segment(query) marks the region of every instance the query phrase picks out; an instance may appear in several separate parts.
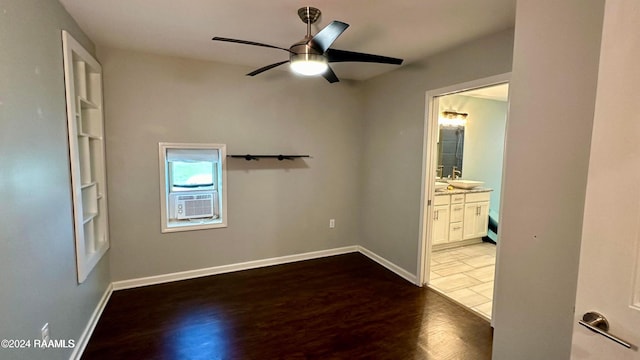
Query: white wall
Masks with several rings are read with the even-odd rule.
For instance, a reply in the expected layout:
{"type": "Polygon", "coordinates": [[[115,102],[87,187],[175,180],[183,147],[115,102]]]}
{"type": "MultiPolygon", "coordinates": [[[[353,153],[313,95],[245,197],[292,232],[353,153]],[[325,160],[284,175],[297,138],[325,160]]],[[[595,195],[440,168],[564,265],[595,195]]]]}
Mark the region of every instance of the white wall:
{"type": "Polygon", "coordinates": [[[105,48],[98,51],[105,75],[106,126],[112,273],[114,281],[171,273],[359,244],[361,227],[358,211],[360,202],[362,130],[362,98],[360,90],[349,81],[329,85],[323,78],[296,78],[287,72],[273,71],[254,77],[245,76],[251,69],[245,67],[167,57],[105,48]],[[262,160],[251,163],[241,159],[228,159],[228,228],[160,234],[160,188],[158,172],[158,142],[182,142],[225,143],[229,154],[310,154],[313,158],[293,161],[262,160]],[[336,218],[336,229],[328,229],[329,218],[336,218]]]}
{"type": "MultiPolygon", "coordinates": [[[[97,265],[84,283],[78,286],[76,272],[68,142],[62,54],[61,30],[66,29],[89,50],[93,52],[93,46],[59,2],[47,0],[0,0],[0,170],[0,197],[7,206],[0,207],[0,339],[40,339],[40,328],[48,321],[51,339],[78,339],[109,283],[109,267],[108,255],[97,265]]],[[[73,349],[31,349],[0,349],[0,359],[68,359],[73,349]]]]}
{"type": "Polygon", "coordinates": [[[495,360],[544,359],[568,359],[570,351],[583,211],[596,87],[604,0],[546,0],[528,1],[522,0],[517,3],[513,67],[510,88],[510,107],[506,138],[505,177],[503,185],[503,200],[493,320],[495,326],[493,356],[495,360]]]}
{"type": "Polygon", "coordinates": [[[465,128],[464,151],[463,155],[462,178],[472,180],[480,180],[485,182],[484,186],[492,189],[490,201],[490,209],[492,213],[499,214],[500,196],[502,184],[503,158],[505,141],[505,132],[507,117],[507,102],[460,95],[449,95],[439,98],[440,112],[449,109],[469,114],[465,128]]]}
{"type": "Polygon", "coordinates": [[[436,89],[511,71],[513,31],[507,30],[472,42],[399,69],[391,73],[364,82],[365,96],[364,170],[362,217],[363,231],[362,245],[412,273],[416,274],[419,244],[419,225],[425,109],[425,97],[428,90],[436,89]]]}

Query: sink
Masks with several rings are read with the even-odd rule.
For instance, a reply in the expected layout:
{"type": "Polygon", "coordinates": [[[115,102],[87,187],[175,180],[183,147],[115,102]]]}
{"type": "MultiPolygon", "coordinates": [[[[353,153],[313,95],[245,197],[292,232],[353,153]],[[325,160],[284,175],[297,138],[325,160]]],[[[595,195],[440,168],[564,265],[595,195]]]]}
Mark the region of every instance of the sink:
{"type": "Polygon", "coordinates": [[[446,188],[449,184],[445,182],[441,182],[437,181],[435,183],[435,189],[436,191],[440,191],[446,189],[446,188]]]}
{"type": "Polygon", "coordinates": [[[484,185],[484,181],[479,181],[467,180],[457,179],[455,180],[447,180],[448,184],[449,184],[457,188],[466,189],[472,189],[484,185]]]}

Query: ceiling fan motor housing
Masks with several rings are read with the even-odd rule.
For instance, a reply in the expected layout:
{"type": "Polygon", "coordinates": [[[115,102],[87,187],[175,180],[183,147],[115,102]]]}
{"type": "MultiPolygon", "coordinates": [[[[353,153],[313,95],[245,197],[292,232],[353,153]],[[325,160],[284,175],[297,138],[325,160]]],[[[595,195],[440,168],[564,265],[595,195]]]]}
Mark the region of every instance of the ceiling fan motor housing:
{"type": "Polygon", "coordinates": [[[304,75],[316,75],[325,71],[328,65],[328,60],[322,51],[314,48],[307,43],[309,38],[307,37],[301,41],[290,47],[290,62],[294,72],[304,75]]]}
{"type": "Polygon", "coordinates": [[[311,46],[309,41],[312,37],[306,37],[298,42],[294,44],[290,48],[290,56],[291,60],[296,59],[300,59],[299,55],[300,56],[323,56],[322,50],[316,49],[311,46]]]}

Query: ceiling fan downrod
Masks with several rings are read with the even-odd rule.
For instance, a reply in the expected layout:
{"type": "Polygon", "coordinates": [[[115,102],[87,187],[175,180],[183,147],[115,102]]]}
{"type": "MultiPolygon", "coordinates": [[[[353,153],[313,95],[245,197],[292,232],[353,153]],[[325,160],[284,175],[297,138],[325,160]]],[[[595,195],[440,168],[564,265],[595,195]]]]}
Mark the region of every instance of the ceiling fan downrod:
{"type": "Polygon", "coordinates": [[[300,18],[303,22],[307,24],[307,38],[311,38],[311,25],[315,23],[319,18],[321,14],[320,10],[316,8],[307,6],[302,8],[298,9],[298,14],[300,18]]]}

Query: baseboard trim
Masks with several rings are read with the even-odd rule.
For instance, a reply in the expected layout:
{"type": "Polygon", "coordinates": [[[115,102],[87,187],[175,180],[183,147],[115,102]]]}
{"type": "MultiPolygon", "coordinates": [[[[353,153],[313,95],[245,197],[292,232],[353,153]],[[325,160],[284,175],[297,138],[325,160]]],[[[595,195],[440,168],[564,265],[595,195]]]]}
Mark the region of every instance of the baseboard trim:
{"type": "Polygon", "coordinates": [[[354,245],[345,247],[304,253],[252,261],[219,266],[160,275],[133,279],[113,282],[113,290],[121,290],[170,282],[190,279],[232,272],[282,264],[325,257],[355,252],[359,251],[359,247],[354,245]]]}
{"type": "Polygon", "coordinates": [[[338,248],[311,252],[245,262],[200,269],[186,271],[133,279],[118,281],[112,283],[113,291],[128,289],[196,278],[227,273],[231,272],[289,263],[355,252],[359,252],[406,280],[413,284],[417,284],[417,277],[399,266],[362,246],[357,245],[338,248]]]}
{"type": "Polygon", "coordinates": [[[369,258],[408,281],[415,285],[419,284],[418,283],[417,276],[411,273],[390,261],[373,252],[362,246],[358,246],[358,251],[369,258]]]}
{"type": "Polygon", "coordinates": [[[482,243],[483,242],[482,237],[477,237],[479,238],[474,238],[465,240],[452,242],[450,243],[436,244],[432,245],[432,251],[436,251],[454,248],[464,246],[482,243]]]}
{"type": "Polygon", "coordinates": [[[72,360],[80,360],[81,357],[97,324],[113,292],[114,288],[112,284],[108,286],[93,312],[84,330],[76,343],[76,345],[69,359],[72,360]]]}
{"type": "Polygon", "coordinates": [[[226,273],[294,262],[350,253],[357,252],[362,254],[413,284],[417,284],[417,277],[404,269],[373,252],[359,245],[344,247],[265,259],[200,269],[127,280],[112,282],[107,288],[92,314],[71,355],[69,360],[80,360],[91,336],[111,296],[114,291],[184,280],[226,273]]]}

